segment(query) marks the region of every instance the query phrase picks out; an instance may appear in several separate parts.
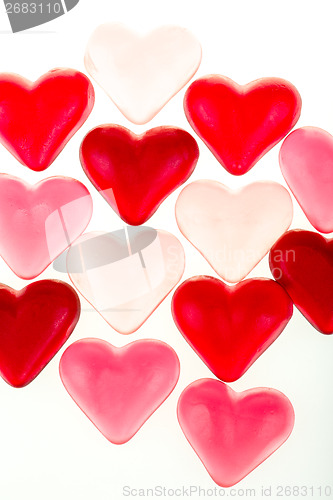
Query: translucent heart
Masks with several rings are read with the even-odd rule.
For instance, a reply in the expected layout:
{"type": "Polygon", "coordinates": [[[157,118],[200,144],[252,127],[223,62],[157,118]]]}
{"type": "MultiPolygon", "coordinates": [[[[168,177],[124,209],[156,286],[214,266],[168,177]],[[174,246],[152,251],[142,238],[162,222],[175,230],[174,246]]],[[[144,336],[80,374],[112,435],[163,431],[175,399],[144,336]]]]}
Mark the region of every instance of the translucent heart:
{"type": "Polygon", "coordinates": [[[67,348],[60,361],[60,375],[65,388],[77,404],[92,422],[108,440],[115,444],[123,444],[132,438],[146,421],[171,393],[178,381],[180,367],[178,358],[174,350],[166,344],[157,340],[141,340],[133,342],[121,348],[115,347],[105,341],[98,339],[84,339],[76,342],[67,348]]]}
{"type": "Polygon", "coordinates": [[[282,173],[292,192],[302,208],[311,224],[319,231],[325,233],[329,233],[333,231],[333,199],[332,195],[333,187],[333,139],[332,135],[321,129],[313,127],[305,127],[294,131],[286,138],[281,147],[279,158],[282,173]]]}
{"type": "Polygon", "coordinates": [[[88,43],[85,56],[85,65],[88,72],[106,92],[125,117],[134,123],[143,124],[151,120],[172,97],[190,80],[197,70],[201,61],[201,46],[194,36],[184,28],[173,26],[160,27],[146,36],[141,36],[131,31],[122,24],[101,24],[93,33],[88,43]]]}
{"type": "Polygon", "coordinates": [[[279,391],[268,388],[256,388],[238,394],[222,382],[211,379],[202,379],[194,382],[187,387],[180,396],[178,406],[178,419],[181,427],[187,439],[213,479],[219,486],[230,487],[237,483],[257,467],[273,453],[287,440],[293,429],[295,417],[292,405],[287,397],[279,391]]]}
{"type": "Polygon", "coordinates": [[[184,235],[202,254],[218,274],[225,280],[233,283],[242,280],[258,263],[267,253],[278,238],[287,230],[291,223],[293,214],[292,200],[287,190],[282,186],[274,182],[259,182],[251,184],[238,191],[233,191],[216,181],[202,180],[188,184],[181,192],[176,203],[176,214],[178,226],[184,235]]]}
{"type": "Polygon", "coordinates": [[[130,334],[138,329],[179,281],[183,273],[185,260],[183,247],[176,237],[169,233],[142,226],[140,227],[131,227],[111,233],[94,232],[85,234],[69,249],[67,259],[67,269],[71,280],[77,289],[115,330],[123,334],[130,334]]]}
{"type": "Polygon", "coordinates": [[[1,173],[0,178],[0,255],[14,272],[23,279],[31,279],[36,277],[80,235],[89,223],[92,213],[92,198],[84,185],[75,179],[63,177],[51,177],[32,186],[20,179],[1,173]]]}

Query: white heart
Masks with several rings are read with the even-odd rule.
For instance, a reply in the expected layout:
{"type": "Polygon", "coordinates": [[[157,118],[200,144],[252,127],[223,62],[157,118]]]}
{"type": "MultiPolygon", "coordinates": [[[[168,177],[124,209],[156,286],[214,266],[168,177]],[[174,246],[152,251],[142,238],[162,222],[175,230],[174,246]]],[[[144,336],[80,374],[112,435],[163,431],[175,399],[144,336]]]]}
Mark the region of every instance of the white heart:
{"type": "Polygon", "coordinates": [[[185,260],[183,247],[176,237],[167,232],[146,227],[131,227],[110,233],[94,232],[83,234],[69,250],[67,256],[67,271],[72,282],[77,289],[115,330],[123,334],[128,334],[137,330],[151,314],[180,280],[184,270],[185,260]]]}
{"type": "Polygon", "coordinates": [[[160,27],[144,37],[131,31],[123,25],[110,23],[101,25],[94,31],[88,43],[85,56],[85,65],[88,72],[105,91],[127,119],[137,124],[144,124],[151,120],[172,97],[190,80],[197,70],[201,61],[201,46],[194,36],[184,28],[173,26],[160,27]]]}
{"type": "Polygon", "coordinates": [[[293,212],[292,202],[289,192],[280,184],[273,182],[257,182],[249,185],[238,191],[233,191],[216,181],[202,180],[188,184],[181,192],[176,203],[176,214],[178,226],[183,234],[200,252],[219,275],[228,282],[235,283],[243,279],[258,263],[267,253],[275,242],[288,228],[292,222],[293,212]]]}

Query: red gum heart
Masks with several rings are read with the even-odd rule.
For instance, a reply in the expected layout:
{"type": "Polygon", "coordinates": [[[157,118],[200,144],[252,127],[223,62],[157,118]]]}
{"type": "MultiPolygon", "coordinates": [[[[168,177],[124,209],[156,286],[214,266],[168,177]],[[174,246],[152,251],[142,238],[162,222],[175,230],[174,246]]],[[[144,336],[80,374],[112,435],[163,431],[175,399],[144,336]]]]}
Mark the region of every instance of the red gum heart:
{"type": "Polygon", "coordinates": [[[35,171],[42,171],[49,167],[67,143],[88,117],[94,105],[94,92],[92,84],[85,75],[72,69],[53,69],[42,76],[34,83],[16,74],[4,73],[0,74],[0,142],[23,164],[35,171]]]}
{"type": "Polygon", "coordinates": [[[71,286],[63,282],[54,280],[43,280],[32,283],[18,292],[5,285],[0,285],[0,374],[7,383],[15,387],[22,387],[30,383],[43,369],[67,340],[77,324],[80,314],[80,302],[78,296],[71,286]]]}
{"type": "Polygon", "coordinates": [[[301,98],[296,88],[287,81],[277,78],[262,78],[241,86],[230,79],[219,75],[211,75],[198,79],[192,83],[185,94],[184,107],[187,119],[195,131],[206,144],[218,160],[231,174],[242,175],[251,169],[259,159],[285,136],[295,125],[300,115],[301,107],[301,98]]]}
{"type": "Polygon", "coordinates": [[[277,282],[284,287],[292,299],[295,305],[311,324],[323,334],[333,334],[333,240],[327,240],[317,233],[309,231],[294,230],[286,233],[277,241],[270,251],[269,260],[271,271],[277,282]]]}
{"type": "Polygon", "coordinates": [[[178,287],[173,297],[172,304],[173,317],[177,327],[190,345],[209,368],[219,379],[229,382],[239,379],[258,358],[276,339],[281,333],[292,316],[292,302],[283,289],[272,280],[266,279],[252,279],[246,280],[234,286],[228,286],[216,278],[205,276],[198,276],[188,280],[178,287]]]}
{"type": "Polygon", "coordinates": [[[199,152],[196,142],[190,134],[183,130],[171,127],[158,127],[150,130],[139,136],[123,127],[115,125],[105,125],[96,128],[89,132],[82,142],[80,156],[82,167],[89,179],[119,216],[127,223],[131,225],[139,225],[144,223],[152,216],[159,206],[170,194],[190,177],[197,163],[199,152]]]}

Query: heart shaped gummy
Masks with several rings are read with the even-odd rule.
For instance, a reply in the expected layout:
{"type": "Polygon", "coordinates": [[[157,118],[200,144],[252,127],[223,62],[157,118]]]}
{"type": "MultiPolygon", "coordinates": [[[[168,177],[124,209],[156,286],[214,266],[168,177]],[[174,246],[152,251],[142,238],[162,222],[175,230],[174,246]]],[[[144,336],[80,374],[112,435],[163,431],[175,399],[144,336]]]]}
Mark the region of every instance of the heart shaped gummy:
{"type": "Polygon", "coordinates": [[[274,182],[259,182],[248,185],[238,191],[234,191],[215,181],[201,180],[188,184],[181,192],[176,203],[176,217],[179,228],[183,234],[202,254],[218,274],[228,282],[237,282],[244,278],[258,263],[266,254],[278,238],[287,230],[291,223],[293,214],[292,200],[287,190],[282,186],[274,182]]]}
{"type": "Polygon", "coordinates": [[[42,370],[64,344],[74,329],[80,315],[80,304],[78,296],[70,285],[56,280],[42,280],[30,284],[22,290],[17,291],[5,285],[0,285],[0,373],[6,382],[15,387],[22,387],[30,383],[42,370]]]}
{"type": "Polygon", "coordinates": [[[121,24],[110,23],[101,25],[94,31],[88,43],[85,56],[85,65],[88,72],[105,91],[127,119],[137,124],[144,124],[151,120],[172,97],[190,80],[197,70],[201,61],[201,45],[189,31],[183,28],[175,26],[161,27],[144,36],[140,36],[121,24]]]}
{"type": "Polygon", "coordinates": [[[176,237],[167,232],[142,226],[124,229],[110,233],[95,232],[83,234],[70,248],[67,257],[67,271],[72,282],[77,289],[115,330],[123,334],[133,333],[142,325],[179,281],[184,271],[185,259],[183,247],[176,237]]]}
{"type": "Polygon", "coordinates": [[[22,180],[5,174],[0,174],[0,255],[14,272],[23,279],[31,279],[36,277],[80,235],[89,223],[92,213],[92,198],[84,185],[75,179],[63,177],[53,177],[45,179],[34,185],[28,184],[22,180]]]}
{"type": "Polygon", "coordinates": [[[205,276],[198,276],[187,280],[178,287],[173,296],[172,305],[172,312],[175,323],[186,340],[200,357],[217,377],[227,382],[235,381],[242,376],[245,372],[276,339],[281,333],[292,316],[292,301],[282,287],[272,280],[266,279],[250,279],[233,286],[228,286],[216,278],[205,276]]]}
{"type": "Polygon", "coordinates": [[[287,397],[277,390],[266,388],[256,388],[238,394],[222,382],[210,379],[202,379],[194,382],[187,387],[180,396],[178,404],[178,419],[185,436],[213,479],[219,486],[226,487],[232,486],[237,483],[257,467],[273,453],[287,440],[293,429],[295,417],[293,408],[287,397]]]}
{"type": "Polygon", "coordinates": [[[145,422],[171,393],[178,381],[180,367],[178,358],[174,350],[166,344],[157,340],[138,340],[120,348],[115,347],[103,340],[97,339],[84,339],[76,342],[67,348],[60,361],[60,375],[65,388],[76,403],[103,435],[114,444],[122,444],[130,440],[138,431],[145,422]]]}
{"type": "Polygon", "coordinates": [[[282,173],[292,192],[302,208],[311,224],[319,231],[325,233],[329,233],[333,231],[333,199],[332,195],[333,181],[333,139],[332,135],[321,129],[313,127],[304,127],[294,131],[286,138],[281,147],[279,158],[282,173]]]}
{"type": "Polygon", "coordinates": [[[106,200],[125,222],[132,225],[139,225],[144,223],[152,216],[164,199],[189,178],[195,168],[199,154],[198,146],[192,136],[185,131],[174,127],[158,127],[150,130],[140,135],[136,135],[124,127],[113,125],[104,125],[94,129],[87,134],[82,143],[80,151],[80,157],[83,169],[90,180],[106,200]]]}
{"type": "Polygon", "coordinates": [[[51,70],[39,78],[35,83],[15,74],[5,73],[0,74],[0,142],[24,165],[35,171],[45,170],[55,159],[67,143],[88,117],[94,105],[94,90],[88,78],[77,70],[60,68],[51,70]]]}
{"type": "Polygon", "coordinates": [[[193,82],[187,90],[184,100],[184,107],[187,118],[193,128],[228,172],[235,175],[242,175],[251,169],[260,158],[284,137],[295,125],[300,115],[301,107],[301,98],[297,90],[292,84],[285,80],[277,78],[262,78],[241,86],[230,79],[219,75],[209,75],[193,82]]]}
{"type": "Polygon", "coordinates": [[[292,299],[295,305],[313,326],[323,334],[333,334],[333,240],[327,240],[317,233],[301,230],[293,230],[284,234],[271,249],[269,257],[269,262],[272,274],[276,281],[284,287],[292,299]]]}

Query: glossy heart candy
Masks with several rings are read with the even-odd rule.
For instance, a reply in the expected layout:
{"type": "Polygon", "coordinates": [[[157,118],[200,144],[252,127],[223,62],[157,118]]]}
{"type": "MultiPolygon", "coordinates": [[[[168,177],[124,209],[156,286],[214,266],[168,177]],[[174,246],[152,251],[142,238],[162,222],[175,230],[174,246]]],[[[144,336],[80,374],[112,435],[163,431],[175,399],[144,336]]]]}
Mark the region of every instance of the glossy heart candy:
{"type": "Polygon", "coordinates": [[[181,27],[171,26],[161,27],[144,36],[138,35],[122,25],[109,23],[101,25],[94,31],[88,43],[85,56],[85,65],[88,72],[106,92],[124,116],[135,124],[144,124],[151,120],[172,97],[190,80],[197,70],[201,61],[201,45],[189,31],[181,27]]]}
{"type": "Polygon", "coordinates": [[[333,137],[327,132],[321,129],[313,127],[305,127],[294,131],[286,138],[281,147],[279,159],[282,173],[291,190],[305,213],[311,224],[319,231],[325,233],[333,232],[333,199],[332,195],[333,187],[333,137]]]}
{"type": "Polygon", "coordinates": [[[293,429],[295,417],[292,405],[287,397],[279,391],[268,388],[258,388],[239,393],[234,391],[222,382],[211,379],[202,379],[194,382],[187,387],[180,396],[178,404],[178,419],[185,436],[212,478],[219,486],[228,487],[235,485],[257,467],[280,447],[287,440],[293,429]]]}
{"type": "Polygon", "coordinates": [[[266,279],[250,279],[233,286],[226,285],[221,281],[215,278],[206,276],[198,276],[187,280],[178,287],[174,294],[172,302],[172,313],[176,325],[186,340],[209,368],[219,378],[227,382],[231,382],[240,378],[268,347],[273,343],[283,330],[292,316],[292,301],[282,287],[272,280],[266,279]]]}
{"type": "Polygon", "coordinates": [[[238,191],[231,191],[225,186],[215,181],[201,180],[187,185],[179,195],[176,205],[176,215],[179,228],[183,234],[201,253],[220,276],[228,282],[237,282],[243,279],[267,253],[275,242],[288,228],[292,220],[293,210],[291,198],[287,190],[282,186],[274,182],[259,182],[248,185],[238,191]]]}
{"type": "Polygon", "coordinates": [[[299,310],[316,329],[325,334],[333,334],[333,240],[327,240],[316,232],[298,230],[294,230],[288,232],[279,239],[270,251],[269,260],[271,271],[276,281],[284,287],[299,310]]]}
{"type": "Polygon", "coordinates": [[[115,330],[123,334],[128,334],[137,330],[146,320],[164,299],[181,278],[184,270],[185,259],[183,247],[176,237],[167,232],[146,227],[130,227],[111,233],[94,232],[83,234],[68,251],[67,260],[67,268],[71,281],[77,289],[115,330]]]}
{"type": "Polygon", "coordinates": [[[89,80],[84,74],[72,69],[60,69],[52,70],[40,77],[35,83],[15,74],[5,73],[0,74],[0,142],[23,164],[36,171],[46,170],[71,138],[87,119],[94,105],[94,90],[89,80]]]}
{"type": "Polygon", "coordinates": [[[35,185],[28,184],[22,180],[5,174],[0,174],[0,254],[15,274],[24,279],[31,279],[36,277],[80,235],[89,223],[92,213],[92,200],[90,194],[83,184],[74,179],[63,177],[52,177],[39,182],[35,185]]]}
{"type": "Polygon", "coordinates": [[[69,346],[62,356],[60,363],[60,375],[65,388],[76,403],[91,421],[108,440],[115,444],[122,444],[130,440],[147,420],[171,393],[178,381],[180,367],[178,357],[172,348],[163,342],[156,340],[141,340],[133,342],[121,348],[115,347],[105,341],[98,339],[82,339],[69,346]]]}
{"type": "Polygon", "coordinates": [[[30,284],[22,290],[17,291],[5,285],[0,285],[0,374],[7,383],[15,387],[22,387],[30,383],[43,369],[67,340],[77,324],[80,314],[80,304],[78,296],[71,286],[63,282],[54,280],[42,280],[30,284]]]}
{"type": "Polygon", "coordinates": [[[230,79],[219,75],[210,75],[199,79],[192,83],[185,94],[184,107],[187,118],[193,128],[228,172],[235,175],[242,175],[252,168],[260,158],[284,137],[295,125],[300,115],[301,107],[301,98],[297,90],[291,83],[279,78],[261,78],[245,85],[239,85],[230,79]]]}
{"type": "Polygon", "coordinates": [[[96,128],[89,132],[82,142],[80,153],[81,162],[86,175],[106,200],[125,222],[132,225],[142,224],[148,220],[167,196],[187,180],[192,173],[198,160],[199,152],[196,142],[186,131],[172,127],[158,127],[150,130],[140,135],[136,135],[124,127],[113,125],[105,125],[96,128]]]}

